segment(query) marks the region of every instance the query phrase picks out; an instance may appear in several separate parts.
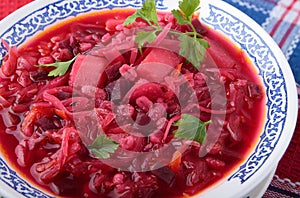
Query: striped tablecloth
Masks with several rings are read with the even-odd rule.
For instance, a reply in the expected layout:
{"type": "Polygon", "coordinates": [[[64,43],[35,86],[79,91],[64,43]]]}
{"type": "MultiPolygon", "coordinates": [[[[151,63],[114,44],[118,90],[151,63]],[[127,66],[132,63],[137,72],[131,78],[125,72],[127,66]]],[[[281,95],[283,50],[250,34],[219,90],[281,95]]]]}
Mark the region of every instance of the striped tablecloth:
{"type": "MultiPolygon", "coordinates": [[[[241,10],[252,18],[266,30],[271,35],[281,48],[289,62],[294,74],[297,83],[300,84],[300,0],[223,0],[225,1],[241,10]]],[[[264,198],[288,198],[293,197],[300,198],[300,118],[298,118],[296,129],[291,143],[279,164],[270,186],[269,186],[267,191],[264,195],[264,198]]],[[[18,8],[33,0],[0,0],[0,19],[4,18],[8,14],[18,8]]],[[[300,88],[298,88],[299,99],[300,97],[300,88]]],[[[300,113],[300,109],[298,109],[299,115],[300,113]]]]}

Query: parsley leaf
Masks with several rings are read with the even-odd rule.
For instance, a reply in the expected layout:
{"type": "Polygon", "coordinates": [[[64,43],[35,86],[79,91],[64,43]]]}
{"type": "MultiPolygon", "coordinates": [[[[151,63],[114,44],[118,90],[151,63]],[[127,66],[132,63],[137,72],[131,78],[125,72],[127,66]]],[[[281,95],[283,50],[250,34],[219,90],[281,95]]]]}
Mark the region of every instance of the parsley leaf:
{"type": "MultiPolygon", "coordinates": [[[[183,0],[179,2],[179,9],[176,10],[172,10],[172,14],[176,19],[178,24],[182,25],[186,25],[191,26],[192,32],[187,32],[183,33],[175,32],[174,30],[170,30],[169,33],[177,35],[179,34],[178,38],[180,42],[180,49],[179,54],[192,64],[196,69],[200,70],[200,63],[204,60],[204,56],[209,45],[207,41],[202,38],[202,37],[196,30],[192,23],[192,17],[194,12],[200,9],[200,0],[183,0]]],[[[152,43],[157,37],[156,33],[162,30],[163,28],[159,26],[156,8],[155,0],[145,0],[141,9],[139,9],[132,15],[128,17],[125,21],[123,25],[125,26],[131,24],[135,22],[137,18],[141,18],[145,20],[155,30],[148,32],[139,32],[136,37],[135,41],[138,45],[140,53],[142,46],[146,43],[152,43]]]]}
{"type": "Polygon", "coordinates": [[[141,17],[139,13],[138,14],[138,9],[135,13],[126,18],[126,19],[123,24],[123,26],[128,26],[126,25],[133,24],[136,20],[137,18],[141,17]]]}
{"type": "Polygon", "coordinates": [[[201,38],[197,38],[197,40],[199,43],[200,44],[205,48],[205,50],[203,54],[204,55],[206,51],[206,49],[210,47],[210,46],[207,40],[201,38]]]}
{"type": "Polygon", "coordinates": [[[156,8],[156,4],[155,0],[145,0],[141,9],[136,10],[136,12],[132,15],[128,17],[125,21],[123,25],[126,26],[135,22],[137,18],[141,18],[145,20],[149,25],[153,25],[151,24],[153,23],[157,25],[158,25],[158,18],[156,8]]]}
{"type": "Polygon", "coordinates": [[[107,138],[105,134],[100,134],[102,135],[98,135],[96,139],[94,141],[91,146],[88,147],[88,148],[92,154],[93,153],[97,158],[101,159],[105,159],[110,157],[110,153],[114,153],[117,148],[118,148],[119,144],[111,139],[112,138],[107,138]]]}
{"type": "Polygon", "coordinates": [[[178,139],[183,140],[193,140],[198,142],[201,144],[205,141],[207,133],[206,132],[206,126],[211,123],[211,121],[205,122],[203,122],[198,118],[194,116],[187,114],[182,114],[182,115],[181,119],[174,123],[173,126],[177,126],[179,128],[173,132],[175,137],[178,139]]]}
{"type": "Polygon", "coordinates": [[[75,60],[79,55],[79,54],[72,59],[68,61],[64,62],[57,61],[57,62],[49,64],[43,64],[38,66],[41,67],[56,67],[56,69],[55,69],[50,72],[49,72],[48,76],[52,76],[54,77],[61,76],[65,75],[68,70],[70,66],[75,60]]]}
{"type": "Polygon", "coordinates": [[[183,16],[181,11],[179,10],[172,10],[172,13],[173,15],[176,19],[178,24],[182,25],[185,24],[189,23],[189,20],[188,20],[183,16]]]}
{"type": "Polygon", "coordinates": [[[148,20],[158,25],[158,18],[156,8],[156,1],[154,0],[146,0],[143,5],[142,9],[141,9],[143,13],[144,16],[147,17],[148,20]]]}
{"type": "Polygon", "coordinates": [[[200,9],[200,0],[182,0],[184,1],[179,1],[179,7],[184,14],[187,20],[190,21],[192,17],[193,13],[200,9]]]}
{"type": "Polygon", "coordinates": [[[141,53],[141,48],[147,41],[147,43],[151,43],[155,40],[157,36],[156,34],[157,30],[153,30],[155,31],[138,32],[135,38],[135,42],[138,43],[138,47],[141,53]]]}
{"type": "Polygon", "coordinates": [[[200,61],[201,63],[204,59],[204,56],[206,52],[206,48],[205,47],[209,44],[204,42],[206,40],[200,39],[195,39],[185,34],[181,34],[179,37],[180,43],[180,48],[179,55],[180,55],[186,58],[189,62],[193,64],[193,66],[199,70],[200,68],[200,61]],[[202,43],[203,41],[203,45],[202,43]]]}
{"type": "Polygon", "coordinates": [[[185,24],[189,25],[192,28],[193,32],[193,37],[188,36],[187,34],[183,34],[179,36],[180,44],[180,50],[179,54],[187,59],[193,66],[199,70],[200,68],[200,63],[204,60],[204,56],[206,52],[206,48],[210,48],[208,42],[201,38],[197,38],[199,37],[199,35],[195,29],[191,21],[194,12],[200,9],[200,0],[181,0],[183,1],[179,1],[179,6],[180,10],[172,10],[172,14],[176,19],[178,24],[184,25],[185,24]]]}

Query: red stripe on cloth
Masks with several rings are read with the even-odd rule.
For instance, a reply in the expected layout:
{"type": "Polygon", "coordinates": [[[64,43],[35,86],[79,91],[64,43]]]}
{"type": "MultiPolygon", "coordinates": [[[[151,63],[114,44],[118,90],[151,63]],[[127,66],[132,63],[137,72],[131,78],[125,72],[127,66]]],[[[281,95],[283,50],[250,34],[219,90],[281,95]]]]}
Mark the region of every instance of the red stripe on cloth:
{"type": "Polygon", "coordinates": [[[282,47],[289,36],[299,20],[300,20],[300,13],[298,12],[297,11],[297,16],[290,25],[288,29],[285,33],[282,39],[279,43],[279,47],[282,47]]]}
{"type": "Polygon", "coordinates": [[[282,22],[289,12],[292,7],[297,3],[297,0],[293,0],[291,4],[287,7],[286,8],[285,12],[283,14],[280,18],[276,23],[272,30],[271,29],[270,35],[273,36],[274,36],[274,35],[276,31],[279,27],[282,22]]]}
{"type": "Polygon", "coordinates": [[[276,5],[278,3],[274,0],[266,0],[264,1],[269,2],[276,5]]]}

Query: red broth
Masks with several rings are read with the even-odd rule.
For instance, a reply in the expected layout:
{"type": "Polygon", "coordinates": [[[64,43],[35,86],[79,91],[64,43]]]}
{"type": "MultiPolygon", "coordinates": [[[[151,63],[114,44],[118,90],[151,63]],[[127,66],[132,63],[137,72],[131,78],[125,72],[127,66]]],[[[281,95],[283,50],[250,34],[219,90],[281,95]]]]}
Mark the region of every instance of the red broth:
{"type": "MultiPolygon", "coordinates": [[[[220,132],[215,143],[207,146],[209,152],[203,157],[197,156],[202,145],[176,139],[172,133],[177,127],[171,126],[165,138],[165,132],[169,122],[180,115],[185,111],[181,105],[189,106],[187,93],[179,89],[181,104],[174,91],[158,83],[147,82],[138,90],[133,92],[129,101],[132,112],[131,117],[140,126],[146,125],[151,120],[155,120],[147,113],[152,110],[159,114],[161,108],[167,113],[161,128],[157,127],[157,119],[153,130],[140,136],[129,134],[120,127],[112,109],[113,91],[111,85],[121,79],[120,85],[125,87],[119,93],[124,96],[136,82],[131,80],[122,70],[128,70],[134,52],[130,51],[123,54],[105,68],[105,73],[93,89],[95,98],[91,102],[87,92],[75,94],[80,100],[77,106],[67,101],[74,95],[72,86],[84,86],[85,82],[89,83],[88,79],[78,81],[72,80],[80,64],[80,57],[76,60],[70,72],[60,77],[49,77],[48,73],[54,68],[36,67],[36,65],[70,60],[79,52],[86,58],[94,47],[111,33],[124,30],[121,24],[131,11],[119,10],[87,14],[61,22],[46,30],[25,43],[22,47],[9,49],[9,55],[5,58],[0,75],[1,114],[0,125],[0,145],[6,159],[17,172],[44,190],[59,196],[72,197],[182,197],[195,195],[223,179],[246,158],[257,140],[261,127],[265,111],[264,106],[264,91],[257,74],[244,53],[216,31],[202,25],[194,19],[197,30],[211,43],[208,53],[213,59],[219,70],[212,69],[204,65],[199,72],[183,59],[168,50],[152,48],[142,50],[146,55],[135,54],[134,64],[155,60],[163,63],[167,62],[175,68],[182,63],[180,71],[194,89],[199,102],[200,120],[205,121],[212,119],[214,114],[219,114],[224,118],[220,132]],[[100,124],[102,127],[101,132],[118,142],[123,149],[138,152],[152,152],[171,142],[190,145],[182,152],[172,149],[167,155],[180,156],[173,161],[157,169],[142,171],[128,171],[111,167],[91,154],[82,138],[82,131],[90,132],[86,139],[93,139],[98,131],[93,127],[100,124]],[[216,96],[207,89],[208,78],[219,82],[211,85],[216,90],[223,84],[226,94],[226,111],[221,109],[211,109],[211,98],[216,96]],[[97,119],[85,119],[82,113],[90,108],[96,111],[97,119]],[[76,116],[70,116],[67,112],[75,112],[74,107],[79,113],[79,127],[75,123],[76,116]],[[81,106],[80,101],[85,101],[81,106]]],[[[160,13],[160,22],[164,25],[171,23],[173,28],[180,31],[188,31],[187,27],[177,25],[170,14],[160,13]]],[[[128,165],[141,162],[130,157],[122,162],[128,165]]],[[[212,125],[218,126],[218,120],[212,120],[212,125]]],[[[138,76],[146,75],[141,72],[137,71],[138,76]]],[[[141,21],[133,26],[144,25],[141,21]]],[[[153,73],[159,72],[152,68],[153,73]]]]}

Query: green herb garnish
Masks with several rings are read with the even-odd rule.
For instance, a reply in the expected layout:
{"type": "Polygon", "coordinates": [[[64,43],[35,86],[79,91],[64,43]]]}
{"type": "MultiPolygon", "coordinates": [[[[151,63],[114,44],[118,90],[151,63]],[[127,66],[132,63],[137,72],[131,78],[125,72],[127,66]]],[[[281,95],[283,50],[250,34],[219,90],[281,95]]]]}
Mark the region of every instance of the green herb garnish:
{"type": "Polygon", "coordinates": [[[156,39],[157,35],[156,36],[157,30],[153,30],[155,31],[143,32],[138,32],[136,36],[135,41],[138,45],[138,47],[141,53],[141,49],[142,47],[146,42],[151,43],[156,39]]]}
{"type": "Polygon", "coordinates": [[[193,66],[199,70],[200,70],[200,64],[204,59],[204,55],[206,51],[206,45],[201,44],[198,38],[193,39],[193,38],[184,34],[183,34],[179,36],[180,44],[180,50],[179,54],[187,59],[193,66]]]}
{"type": "Polygon", "coordinates": [[[193,26],[191,23],[192,17],[194,13],[200,9],[200,0],[182,0],[184,1],[179,1],[179,9],[181,10],[172,10],[173,16],[177,19],[177,23],[180,24],[190,24],[188,25],[193,26]]]}
{"type": "Polygon", "coordinates": [[[173,126],[177,126],[179,128],[173,132],[175,137],[178,139],[183,140],[192,140],[200,143],[201,144],[205,141],[207,133],[206,130],[206,126],[211,123],[211,121],[203,122],[198,118],[194,116],[187,114],[182,114],[182,115],[181,119],[174,123],[173,126]]]}
{"type": "Polygon", "coordinates": [[[118,148],[119,144],[110,138],[106,137],[105,133],[100,135],[99,134],[92,144],[88,148],[92,154],[93,153],[97,158],[101,159],[105,159],[109,158],[111,153],[114,153],[117,148],[118,148]]]}
{"type": "Polygon", "coordinates": [[[146,0],[143,4],[142,8],[137,10],[136,11],[133,15],[129,16],[124,22],[124,26],[126,26],[135,22],[137,18],[141,18],[147,22],[148,24],[152,26],[154,24],[158,26],[158,18],[156,9],[156,5],[155,0],[146,0]]]}
{"type": "Polygon", "coordinates": [[[65,75],[71,65],[79,55],[79,54],[77,55],[72,59],[68,61],[64,62],[58,61],[54,63],[48,64],[43,64],[38,66],[41,67],[56,67],[56,69],[55,69],[50,72],[49,72],[48,76],[52,76],[54,77],[61,76],[65,75]]]}
{"type": "MultiPolygon", "coordinates": [[[[200,9],[200,0],[183,0],[179,2],[179,9],[176,10],[172,10],[172,14],[176,19],[178,24],[183,25],[189,25],[194,32],[179,33],[171,30],[170,33],[177,35],[179,34],[180,48],[179,54],[192,64],[195,68],[200,69],[200,63],[204,60],[204,56],[207,48],[209,48],[209,45],[207,41],[203,39],[202,35],[198,34],[192,23],[192,17],[195,12],[200,9]]],[[[138,45],[140,52],[142,47],[146,43],[152,43],[156,38],[158,32],[162,30],[158,23],[155,0],[146,0],[143,4],[142,8],[137,10],[134,14],[128,17],[125,21],[123,25],[126,26],[135,22],[138,17],[146,21],[154,30],[148,31],[144,31],[138,32],[136,36],[135,41],[138,45]]]]}

